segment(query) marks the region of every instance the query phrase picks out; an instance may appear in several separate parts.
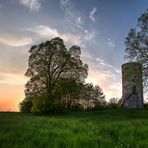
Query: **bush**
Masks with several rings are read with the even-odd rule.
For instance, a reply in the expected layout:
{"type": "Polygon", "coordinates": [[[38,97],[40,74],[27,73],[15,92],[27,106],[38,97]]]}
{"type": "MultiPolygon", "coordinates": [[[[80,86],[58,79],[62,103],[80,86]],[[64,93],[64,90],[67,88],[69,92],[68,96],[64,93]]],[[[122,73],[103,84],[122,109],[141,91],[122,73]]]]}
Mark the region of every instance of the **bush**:
{"type": "Polygon", "coordinates": [[[114,109],[120,108],[120,103],[121,105],[122,100],[116,97],[114,97],[110,99],[107,106],[109,107],[107,108],[114,109]]]}
{"type": "Polygon", "coordinates": [[[99,103],[96,103],[94,107],[91,109],[94,111],[107,109],[107,105],[106,102],[102,103],[98,102],[99,103]]]}
{"type": "Polygon", "coordinates": [[[32,103],[33,101],[33,105],[31,111],[32,112],[41,112],[45,113],[49,112],[53,110],[53,102],[52,104],[48,96],[46,95],[42,95],[38,97],[37,97],[34,99],[33,99],[32,103]]]}
{"type": "Polygon", "coordinates": [[[33,107],[32,100],[31,99],[25,98],[19,105],[19,110],[22,112],[31,112],[31,111],[32,105],[33,107]]]}
{"type": "Polygon", "coordinates": [[[144,109],[148,109],[148,102],[145,102],[144,105],[144,109]]]}

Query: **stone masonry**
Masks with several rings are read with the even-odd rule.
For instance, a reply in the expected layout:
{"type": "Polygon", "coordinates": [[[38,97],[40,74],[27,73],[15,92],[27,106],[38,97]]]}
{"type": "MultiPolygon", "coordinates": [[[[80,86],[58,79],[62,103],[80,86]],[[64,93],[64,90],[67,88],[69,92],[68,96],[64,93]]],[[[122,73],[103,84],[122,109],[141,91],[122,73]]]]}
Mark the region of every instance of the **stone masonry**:
{"type": "Polygon", "coordinates": [[[123,99],[122,106],[124,108],[143,108],[143,92],[142,75],[142,65],[140,63],[132,62],[131,63],[127,63],[122,65],[122,101],[123,99]]]}

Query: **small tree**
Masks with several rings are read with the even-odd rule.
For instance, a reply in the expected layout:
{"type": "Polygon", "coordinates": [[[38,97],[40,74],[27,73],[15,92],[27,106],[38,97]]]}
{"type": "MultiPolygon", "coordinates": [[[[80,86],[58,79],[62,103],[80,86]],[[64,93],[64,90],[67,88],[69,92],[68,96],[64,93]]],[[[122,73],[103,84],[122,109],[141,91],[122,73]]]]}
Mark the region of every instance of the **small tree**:
{"type": "Polygon", "coordinates": [[[95,108],[99,108],[100,106],[104,106],[106,102],[105,100],[105,96],[102,90],[98,85],[94,86],[93,85],[92,83],[87,83],[89,84],[85,84],[83,90],[82,88],[81,96],[80,96],[84,102],[84,106],[86,106],[83,108],[92,108],[90,109],[95,108]]]}
{"type": "Polygon", "coordinates": [[[112,108],[118,108],[119,107],[120,99],[116,97],[114,97],[110,99],[108,103],[108,106],[112,108]]]}

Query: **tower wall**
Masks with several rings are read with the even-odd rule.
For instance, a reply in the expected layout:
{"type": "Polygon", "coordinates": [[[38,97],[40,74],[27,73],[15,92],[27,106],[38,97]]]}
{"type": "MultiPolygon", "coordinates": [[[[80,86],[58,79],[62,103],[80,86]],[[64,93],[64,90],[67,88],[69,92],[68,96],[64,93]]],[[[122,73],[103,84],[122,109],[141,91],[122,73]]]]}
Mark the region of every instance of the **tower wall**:
{"type": "Polygon", "coordinates": [[[125,108],[143,108],[143,91],[142,74],[142,65],[140,63],[132,62],[131,63],[127,63],[122,65],[122,97],[123,101],[122,106],[125,108]]]}

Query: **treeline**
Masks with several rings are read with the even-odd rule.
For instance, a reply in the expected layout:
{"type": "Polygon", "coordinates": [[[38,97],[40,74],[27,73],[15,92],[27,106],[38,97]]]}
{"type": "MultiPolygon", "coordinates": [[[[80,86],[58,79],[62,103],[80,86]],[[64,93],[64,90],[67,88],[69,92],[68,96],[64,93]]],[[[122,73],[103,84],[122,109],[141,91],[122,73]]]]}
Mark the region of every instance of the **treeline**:
{"type": "Polygon", "coordinates": [[[90,83],[85,83],[85,79],[87,78],[88,72],[88,65],[83,63],[81,59],[81,49],[77,46],[73,46],[68,50],[64,44],[64,41],[58,37],[48,41],[47,41],[38,45],[32,46],[29,52],[30,54],[28,62],[28,68],[25,74],[29,79],[29,80],[25,86],[25,96],[24,100],[20,103],[19,108],[20,106],[20,111],[25,112],[49,112],[68,109],[94,109],[99,106],[105,106],[106,102],[105,97],[102,90],[99,86],[94,86],[90,83]]]}

